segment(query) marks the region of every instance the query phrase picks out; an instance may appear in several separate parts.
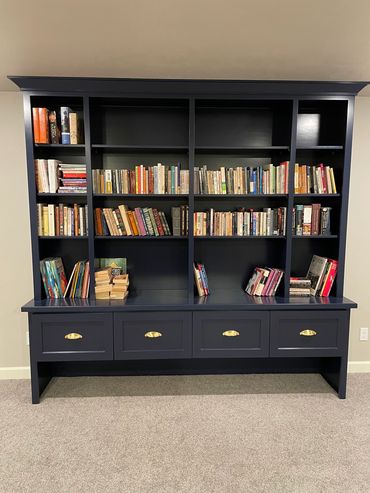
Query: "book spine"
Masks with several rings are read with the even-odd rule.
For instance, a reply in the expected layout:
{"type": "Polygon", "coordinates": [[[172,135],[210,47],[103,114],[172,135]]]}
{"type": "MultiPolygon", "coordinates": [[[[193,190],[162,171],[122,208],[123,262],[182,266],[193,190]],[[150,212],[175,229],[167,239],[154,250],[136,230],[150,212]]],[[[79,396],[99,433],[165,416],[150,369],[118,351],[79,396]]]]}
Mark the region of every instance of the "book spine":
{"type": "Polygon", "coordinates": [[[39,108],[39,117],[40,139],[40,143],[47,144],[49,143],[49,123],[48,112],[47,108],[39,108]]]}
{"type": "Polygon", "coordinates": [[[58,144],[59,142],[59,130],[57,124],[57,118],[56,111],[49,111],[49,124],[50,140],[52,144],[58,144]]]}
{"type": "Polygon", "coordinates": [[[42,142],[40,140],[40,127],[39,112],[39,108],[32,108],[33,126],[33,135],[34,143],[38,144],[38,143],[42,142]]]}
{"type": "Polygon", "coordinates": [[[73,112],[72,112],[70,113],[69,114],[69,118],[70,138],[70,144],[78,144],[78,117],[77,113],[73,112]]]}
{"type": "Polygon", "coordinates": [[[70,131],[69,120],[70,108],[66,107],[62,107],[60,108],[61,118],[61,143],[64,144],[70,144],[70,131]]]}

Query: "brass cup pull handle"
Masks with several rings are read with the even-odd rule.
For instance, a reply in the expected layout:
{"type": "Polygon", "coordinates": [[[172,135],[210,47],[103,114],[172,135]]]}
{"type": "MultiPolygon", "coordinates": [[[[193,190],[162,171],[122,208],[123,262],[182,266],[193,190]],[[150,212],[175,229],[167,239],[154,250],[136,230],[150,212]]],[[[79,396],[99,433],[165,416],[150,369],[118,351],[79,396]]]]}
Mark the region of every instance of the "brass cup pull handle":
{"type": "Polygon", "coordinates": [[[83,336],[81,334],[73,332],[67,334],[63,337],[67,340],[79,340],[83,338],[83,336]]]}
{"type": "Polygon", "coordinates": [[[162,333],[161,333],[157,331],[149,331],[147,332],[146,332],[144,336],[147,338],[157,338],[162,337],[162,333]]]}
{"type": "Polygon", "coordinates": [[[226,337],[235,337],[240,335],[240,333],[236,330],[227,330],[223,332],[222,335],[226,337]]]}
{"type": "Polygon", "coordinates": [[[300,336],[310,337],[318,335],[316,334],[318,333],[314,330],[309,329],[305,329],[300,332],[300,336]]]}

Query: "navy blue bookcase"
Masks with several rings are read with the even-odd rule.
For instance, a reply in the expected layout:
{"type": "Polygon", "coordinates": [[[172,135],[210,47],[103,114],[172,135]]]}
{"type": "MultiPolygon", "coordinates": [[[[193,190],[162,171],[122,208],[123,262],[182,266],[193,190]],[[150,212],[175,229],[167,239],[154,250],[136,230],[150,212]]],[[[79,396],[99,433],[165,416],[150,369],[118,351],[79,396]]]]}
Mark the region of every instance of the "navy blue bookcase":
{"type": "Polygon", "coordinates": [[[54,375],[268,372],[320,372],[341,396],[345,398],[348,346],[349,314],[355,303],[343,297],[347,217],[354,104],[355,96],[367,83],[356,82],[239,81],[118,79],[10,76],[11,80],[23,91],[33,266],[34,299],[21,308],[29,314],[32,385],[32,401],[37,403],[44,388],[54,375]],[[51,256],[61,256],[69,276],[76,260],[87,258],[92,266],[99,257],[127,257],[130,276],[130,295],[124,302],[95,300],[92,281],[89,300],[51,300],[46,298],[39,270],[39,260],[51,256]],[[193,167],[205,164],[209,167],[278,163],[290,161],[288,194],[264,195],[194,195],[193,167]],[[169,218],[172,206],[189,205],[189,233],[187,237],[97,237],[94,233],[94,208],[115,206],[124,203],[131,208],[148,205],[164,211],[169,218]],[[188,195],[147,195],[93,194],[91,170],[102,168],[130,168],[139,163],[150,165],[158,163],[171,164],[180,162],[182,167],[189,170],[190,188],[188,195]],[[193,233],[193,211],[232,210],[238,207],[259,208],[287,206],[287,227],[285,237],[195,237],[193,233]],[[32,107],[52,107],[69,106],[82,112],[84,121],[84,145],[33,144],[32,107]],[[87,163],[87,195],[36,194],[34,161],[38,158],[52,158],[71,163],[87,163]],[[37,237],[37,202],[87,204],[89,233],[87,238],[37,237]],[[330,298],[289,299],[289,277],[305,275],[313,254],[338,259],[338,272],[330,298]],[[292,211],[294,204],[309,204],[313,202],[332,207],[332,235],[326,236],[298,237],[292,234],[292,211]],[[296,162],[307,164],[324,163],[334,167],[338,190],[336,194],[294,194],[294,166],[296,162]],[[285,273],[276,298],[251,298],[242,291],[256,265],[280,267],[285,273]],[[206,265],[212,295],[202,299],[195,294],[192,265],[195,258],[206,265]],[[66,338],[70,332],[82,336],[75,340],[66,338]],[[150,339],[146,335],[153,331],[161,335],[150,339]]]}

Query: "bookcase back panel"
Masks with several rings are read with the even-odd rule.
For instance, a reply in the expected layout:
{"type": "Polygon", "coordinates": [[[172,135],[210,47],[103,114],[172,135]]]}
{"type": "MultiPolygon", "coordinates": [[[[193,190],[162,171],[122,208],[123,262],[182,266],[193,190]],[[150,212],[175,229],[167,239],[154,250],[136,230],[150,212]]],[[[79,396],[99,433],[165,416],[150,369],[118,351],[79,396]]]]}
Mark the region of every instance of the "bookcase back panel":
{"type": "Polygon", "coordinates": [[[93,99],[91,107],[91,140],[93,144],[120,145],[153,145],[188,146],[188,100],[125,100],[93,99]]]}
{"type": "MultiPolygon", "coordinates": [[[[76,262],[82,260],[89,258],[88,247],[88,242],[87,238],[69,239],[71,238],[60,238],[56,239],[39,239],[39,245],[40,259],[44,259],[50,257],[61,257],[62,259],[67,279],[69,278],[76,262]]],[[[40,276],[40,271],[36,274],[40,276]]],[[[45,292],[43,292],[43,297],[45,297],[45,292]]]]}
{"type": "Polygon", "coordinates": [[[64,163],[73,164],[86,164],[85,147],[77,147],[71,146],[67,147],[53,147],[45,146],[41,145],[35,146],[34,155],[35,159],[55,159],[60,161],[64,163]]]}
{"type": "MultiPolygon", "coordinates": [[[[283,239],[272,239],[260,237],[258,238],[249,238],[235,239],[231,238],[213,239],[204,239],[196,238],[194,241],[194,257],[196,261],[205,264],[211,292],[220,289],[244,289],[256,266],[265,266],[285,269],[285,263],[286,241],[283,239]]],[[[283,283],[281,283],[278,293],[282,294],[282,287],[283,283]]]]}
{"type": "Polygon", "coordinates": [[[162,151],[156,153],[146,152],[134,153],[114,152],[94,153],[92,160],[93,168],[110,169],[135,169],[135,166],[140,165],[147,166],[154,166],[160,163],[167,166],[176,165],[180,163],[181,169],[188,169],[188,156],[187,152],[171,153],[163,153],[162,151]]]}
{"type": "Polygon", "coordinates": [[[310,100],[308,101],[300,101],[299,106],[299,111],[297,125],[297,146],[307,147],[314,146],[344,145],[345,140],[347,117],[347,101],[323,100],[310,100]]]}
{"type": "Polygon", "coordinates": [[[127,258],[127,267],[130,279],[130,292],[136,290],[142,290],[171,289],[182,290],[187,289],[188,269],[188,243],[186,239],[154,240],[143,239],[127,240],[120,238],[103,239],[95,240],[95,258],[102,258],[112,257],[114,258],[123,257],[127,258]]]}
{"type": "Polygon", "coordinates": [[[291,124],[291,102],[273,101],[208,101],[198,101],[196,105],[195,126],[196,146],[214,146],[237,147],[249,146],[262,147],[277,145],[289,145],[291,124]]]}
{"type": "Polygon", "coordinates": [[[232,151],[222,152],[218,151],[213,153],[209,152],[204,152],[197,150],[195,157],[195,166],[201,167],[201,166],[206,165],[211,170],[217,170],[222,166],[230,168],[238,166],[245,166],[254,167],[266,165],[273,163],[275,165],[285,161],[289,160],[289,153],[288,149],[284,150],[272,151],[267,149],[265,150],[242,150],[237,153],[232,151]]]}
{"type": "Polygon", "coordinates": [[[248,210],[252,209],[255,211],[262,211],[263,208],[269,208],[287,207],[287,198],[279,196],[256,196],[250,195],[246,197],[244,196],[239,197],[235,196],[228,198],[227,194],[222,196],[209,198],[197,197],[195,199],[194,212],[204,212],[209,211],[211,207],[216,211],[236,211],[242,209],[248,210]]]}

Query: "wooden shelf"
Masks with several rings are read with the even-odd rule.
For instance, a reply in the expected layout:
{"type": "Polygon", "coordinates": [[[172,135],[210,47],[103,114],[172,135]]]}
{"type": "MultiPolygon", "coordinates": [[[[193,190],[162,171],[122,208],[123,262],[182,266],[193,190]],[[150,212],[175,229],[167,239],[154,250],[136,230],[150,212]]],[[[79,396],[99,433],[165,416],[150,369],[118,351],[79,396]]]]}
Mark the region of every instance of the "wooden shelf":
{"type": "Polygon", "coordinates": [[[262,198],[287,198],[289,194],[194,194],[194,198],[199,199],[225,199],[223,200],[232,199],[239,199],[262,198]]]}
{"type": "Polygon", "coordinates": [[[218,153],[216,152],[225,153],[233,153],[231,152],[240,153],[254,151],[289,151],[289,146],[203,146],[195,145],[195,152],[210,153],[218,153]]]}
{"type": "Polygon", "coordinates": [[[110,151],[133,152],[169,152],[182,152],[188,152],[188,146],[180,146],[158,145],[130,145],[108,144],[92,144],[92,150],[110,151]]]}
{"type": "Polygon", "coordinates": [[[88,199],[87,198],[87,193],[85,192],[83,193],[37,193],[37,198],[50,197],[80,197],[88,199]]]}
{"type": "Polygon", "coordinates": [[[297,151],[302,150],[343,150],[344,148],[344,146],[340,145],[339,146],[335,145],[319,145],[317,146],[298,146],[296,147],[297,151]]]}
{"type": "Polygon", "coordinates": [[[292,235],[292,238],[295,239],[322,239],[320,240],[327,239],[337,239],[338,237],[338,235],[292,235]]]}
{"type": "Polygon", "coordinates": [[[86,236],[39,236],[38,238],[41,240],[81,240],[88,239],[88,236],[84,235],[86,236]]]}
{"type": "Polygon", "coordinates": [[[304,197],[321,198],[336,198],[342,196],[338,193],[328,194],[310,193],[307,193],[303,194],[294,194],[294,198],[304,197]]]}
{"type": "Polygon", "coordinates": [[[194,239],[218,240],[239,240],[260,239],[286,239],[286,236],[280,235],[268,235],[270,236],[264,235],[266,236],[260,235],[256,235],[234,236],[210,236],[206,235],[208,236],[194,236],[194,239]]]}
{"type": "Polygon", "coordinates": [[[169,199],[167,198],[179,200],[188,199],[189,195],[187,194],[122,194],[114,193],[110,194],[102,193],[94,193],[93,196],[97,198],[101,197],[102,198],[117,198],[140,199],[150,199],[154,200],[159,199],[169,199]]]}
{"type": "Polygon", "coordinates": [[[83,149],[85,148],[85,144],[38,144],[34,143],[34,147],[39,149],[43,148],[60,149],[83,149]]]}
{"type": "Polygon", "coordinates": [[[149,236],[95,236],[94,238],[97,240],[131,240],[129,241],[136,240],[162,240],[160,241],[167,240],[185,240],[189,238],[186,236],[151,236],[147,235],[149,236]]]}

